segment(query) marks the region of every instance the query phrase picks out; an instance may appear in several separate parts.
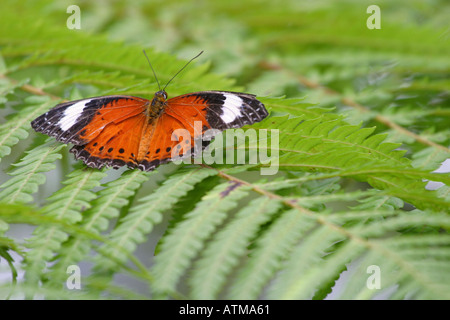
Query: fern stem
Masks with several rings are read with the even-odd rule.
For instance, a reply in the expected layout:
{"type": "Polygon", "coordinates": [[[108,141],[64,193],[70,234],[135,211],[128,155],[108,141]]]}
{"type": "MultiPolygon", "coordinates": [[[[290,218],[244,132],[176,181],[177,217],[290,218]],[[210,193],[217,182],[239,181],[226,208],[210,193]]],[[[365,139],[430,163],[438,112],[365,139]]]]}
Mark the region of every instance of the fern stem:
{"type": "MultiPolygon", "coordinates": [[[[50,93],[46,92],[40,88],[27,84],[23,84],[20,88],[25,91],[26,91],[35,95],[43,96],[47,96],[54,100],[61,100],[63,99],[59,97],[50,93]]],[[[0,74],[0,77],[9,81],[13,84],[17,84],[20,83],[16,80],[12,78],[8,77],[3,74],[0,74]]],[[[66,100],[61,101],[64,102],[68,100],[66,100]]]]}
{"type": "MultiPolygon", "coordinates": [[[[256,192],[275,200],[277,200],[305,215],[312,218],[318,223],[331,229],[330,230],[341,234],[356,244],[367,248],[370,250],[379,252],[382,256],[387,257],[393,261],[412,277],[418,280],[424,288],[430,288],[429,283],[433,283],[428,278],[423,276],[415,267],[403,259],[394,251],[385,248],[376,241],[371,241],[358,236],[355,232],[351,232],[332,222],[327,220],[325,216],[320,216],[316,213],[305,208],[297,204],[295,200],[288,199],[263,189],[253,184],[230,175],[218,169],[213,168],[212,169],[216,170],[219,176],[227,180],[244,185],[256,192]]],[[[205,165],[201,165],[207,168],[212,168],[205,165]]]]}

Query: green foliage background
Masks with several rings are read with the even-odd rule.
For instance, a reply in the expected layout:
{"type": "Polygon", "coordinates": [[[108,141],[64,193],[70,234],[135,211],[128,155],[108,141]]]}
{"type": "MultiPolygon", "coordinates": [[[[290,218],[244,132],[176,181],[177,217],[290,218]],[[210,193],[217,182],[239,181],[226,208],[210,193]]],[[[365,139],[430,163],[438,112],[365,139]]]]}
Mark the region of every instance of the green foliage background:
{"type": "MultiPolygon", "coordinates": [[[[380,297],[395,299],[450,299],[449,173],[433,173],[450,154],[449,69],[449,6],[446,1],[233,1],[135,1],[131,4],[119,1],[4,1],[0,13],[0,166],[0,240],[0,298],[95,299],[105,298],[278,299],[372,299],[380,297]],[[151,98],[157,86],[141,50],[145,47],[163,84],[190,58],[202,50],[206,52],[168,87],[169,96],[200,90],[240,90],[257,94],[270,111],[270,116],[252,129],[280,129],[280,171],[275,176],[260,176],[261,165],[165,165],[150,173],[130,170],[94,170],[74,161],[66,146],[32,131],[29,122],[61,101],[107,94],[131,94],[151,98]],[[81,7],[81,31],[66,28],[67,7],[73,3],[81,7]],[[368,30],[366,8],[373,3],[381,7],[381,30],[368,30]],[[66,289],[69,265],[82,267],[82,290],[66,289]],[[368,266],[380,267],[381,289],[368,288],[368,266]],[[329,295],[344,273],[348,280],[329,295]]],[[[256,148],[238,143],[237,148],[256,148]]]]}

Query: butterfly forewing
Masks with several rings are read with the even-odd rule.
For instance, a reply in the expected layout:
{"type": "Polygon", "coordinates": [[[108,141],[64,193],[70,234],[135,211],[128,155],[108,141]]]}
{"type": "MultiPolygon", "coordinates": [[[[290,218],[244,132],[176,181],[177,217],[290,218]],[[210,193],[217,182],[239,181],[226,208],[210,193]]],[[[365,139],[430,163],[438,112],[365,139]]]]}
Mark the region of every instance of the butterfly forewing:
{"type": "Polygon", "coordinates": [[[254,95],[243,93],[220,91],[205,91],[182,95],[168,100],[168,105],[166,112],[171,115],[185,120],[185,122],[192,126],[194,121],[203,121],[205,126],[214,129],[223,130],[233,128],[237,128],[263,120],[268,114],[264,106],[254,95]]]}
{"type": "Polygon", "coordinates": [[[129,96],[104,96],[67,102],[58,105],[46,113],[35,119],[31,124],[34,130],[54,137],[59,141],[66,143],[72,143],[76,145],[82,145],[87,143],[99,135],[106,126],[111,123],[117,123],[144,112],[145,106],[149,101],[141,98],[129,96]]]}

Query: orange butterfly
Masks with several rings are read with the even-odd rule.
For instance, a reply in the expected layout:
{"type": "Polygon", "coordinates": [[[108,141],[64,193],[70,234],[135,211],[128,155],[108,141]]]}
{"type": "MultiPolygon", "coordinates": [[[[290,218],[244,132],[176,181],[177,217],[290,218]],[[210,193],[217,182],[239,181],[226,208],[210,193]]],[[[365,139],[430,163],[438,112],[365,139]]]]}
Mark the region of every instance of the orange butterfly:
{"type": "Polygon", "coordinates": [[[231,128],[237,128],[263,120],[268,114],[263,104],[250,94],[224,91],[204,91],[186,94],[168,99],[165,89],[172,79],[188,65],[191,61],[199,56],[202,52],[187,63],[166,85],[163,89],[156,92],[152,100],[132,96],[116,95],[97,97],[68,102],[60,104],[31,122],[32,129],[54,137],[59,141],[73,144],[71,151],[77,159],[81,160],[88,166],[99,169],[105,166],[110,166],[116,169],[123,166],[149,171],[153,170],[159,165],[173,160],[173,149],[184,141],[172,141],[172,133],[178,129],[186,129],[192,138],[183,142],[192,146],[199,133],[194,131],[194,121],[202,121],[202,134],[209,129],[225,130],[231,128]]]}

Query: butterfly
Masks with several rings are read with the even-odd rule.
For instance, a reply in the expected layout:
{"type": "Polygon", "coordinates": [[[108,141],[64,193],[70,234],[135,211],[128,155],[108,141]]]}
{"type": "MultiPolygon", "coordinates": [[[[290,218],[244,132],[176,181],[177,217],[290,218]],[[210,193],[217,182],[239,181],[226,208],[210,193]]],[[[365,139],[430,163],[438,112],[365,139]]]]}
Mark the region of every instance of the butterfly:
{"type": "MultiPolygon", "coordinates": [[[[100,169],[106,166],[116,169],[125,166],[146,171],[150,171],[163,164],[174,160],[174,154],[178,157],[183,155],[181,150],[174,153],[174,148],[179,148],[182,143],[193,146],[196,138],[210,129],[223,130],[240,127],[258,122],[267,117],[268,113],[264,106],[253,94],[225,91],[204,91],[185,94],[168,99],[165,89],[172,79],[202,52],[192,59],[161,89],[155,74],[159,89],[154,95],[153,100],[127,95],[115,95],[96,97],[61,103],[31,122],[31,126],[36,131],[54,137],[60,142],[74,144],[70,151],[78,160],[82,160],[87,166],[100,169]],[[190,138],[183,141],[172,138],[177,129],[186,129],[190,134],[190,138]],[[201,132],[194,130],[196,122],[201,124],[201,132]]],[[[204,141],[202,149],[209,143],[204,141]]],[[[192,146],[189,151],[194,151],[192,146]]]]}

